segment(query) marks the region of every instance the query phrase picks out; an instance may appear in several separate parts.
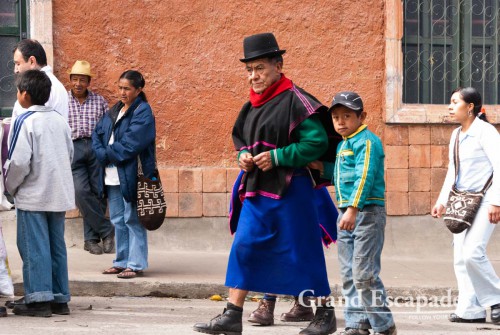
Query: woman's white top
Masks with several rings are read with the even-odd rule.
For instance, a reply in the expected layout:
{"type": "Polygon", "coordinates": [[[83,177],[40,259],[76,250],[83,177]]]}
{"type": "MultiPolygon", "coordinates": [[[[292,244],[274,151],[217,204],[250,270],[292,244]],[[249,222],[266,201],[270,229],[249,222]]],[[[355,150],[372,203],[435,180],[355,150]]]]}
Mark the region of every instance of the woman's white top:
{"type": "MultiPolygon", "coordinates": [[[[459,147],[460,169],[457,180],[457,189],[463,191],[471,191],[476,192],[482,189],[493,171],[493,183],[487,192],[483,202],[492,205],[500,206],[500,135],[494,126],[476,117],[467,132],[460,131],[459,142],[459,147]]],[[[446,205],[450,191],[455,181],[455,175],[454,150],[455,140],[460,127],[454,130],[451,137],[449,148],[449,162],[447,174],[437,202],[439,204],[446,205]]]]}
{"type": "MultiPolygon", "coordinates": [[[[115,165],[110,163],[105,169],[105,185],[113,186],[120,185],[120,183],[117,168],[115,165]]],[[[124,108],[122,108],[119,113],[116,120],[115,124],[122,118],[125,113],[125,112],[124,108]]],[[[111,135],[108,145],[112,145],[114,142],[114,132],[112,132],[111,135]]]]}

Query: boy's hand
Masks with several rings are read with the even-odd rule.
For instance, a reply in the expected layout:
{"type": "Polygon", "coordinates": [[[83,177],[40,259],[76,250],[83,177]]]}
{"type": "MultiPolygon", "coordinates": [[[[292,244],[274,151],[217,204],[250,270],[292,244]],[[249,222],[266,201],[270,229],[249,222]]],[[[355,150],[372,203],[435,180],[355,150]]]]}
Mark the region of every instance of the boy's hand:
{"type": "Polygon", "coordinates": [[[308,167],[312,169],[319,170],[321,175],[323,175],[324,170],[324,166],[322,162],[317,160],[316,161],[310,162],[308,165],[308,167]]]}
{"type": "Polygon", "coordinates": [[[431,213],[431,215],[435,218],[440,218],[445,212],[445,207],[441,204],[437,204],[432,208],[431,213]]]}
{"type": "Polygon", "coordinates": [[[346,230],[350,231],[354,230],[355,227],[356,217],[359,210],[358,209],[350,206],[343,215],[339,223],[339,228],[342,230],[346,230]]]}
{"type": "Polygon", "coordinates": [[[242,153],[239,157],[239,159],[238,164],[241,169],[246,172],[250,172],[254,168],[254,164],[252,155],[249,153],[242,153]]]}
{"type": "Polygon", "coordinates": [[[253,161],[257,167],[263,171],[268,171],[273,168],[272,164],[270,151],[266,151],[268,152],[263,152],[257,155],[253,158],[253,161]]]}

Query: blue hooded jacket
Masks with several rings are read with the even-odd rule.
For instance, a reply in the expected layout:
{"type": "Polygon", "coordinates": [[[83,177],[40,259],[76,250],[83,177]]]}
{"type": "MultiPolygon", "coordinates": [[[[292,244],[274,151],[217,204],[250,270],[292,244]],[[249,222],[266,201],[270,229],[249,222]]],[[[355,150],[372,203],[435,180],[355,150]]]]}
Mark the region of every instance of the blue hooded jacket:
{"type": "Polygon", "coordinates": [[[122,195],[127,202],[135,202],[137,198],[137,184],[138,156],[140,156],[143,171],[145,176],[149,178],[153,176],[156,167],[155,158],[155,140],[156,134],[154,117],[150,105],[138,96],[121,119],[116,121],[119,112],[124,104],[118,101],[100,120],[94,130],[92,135],[93,149],[101,166],[98,183],[98,196],[105,197],[105,188],[104,179],[106,166],[112,164],[117,167],[122,195]],[[108,145],[112,132],[114,133],[114,141],[113,145],[108,145]]]}

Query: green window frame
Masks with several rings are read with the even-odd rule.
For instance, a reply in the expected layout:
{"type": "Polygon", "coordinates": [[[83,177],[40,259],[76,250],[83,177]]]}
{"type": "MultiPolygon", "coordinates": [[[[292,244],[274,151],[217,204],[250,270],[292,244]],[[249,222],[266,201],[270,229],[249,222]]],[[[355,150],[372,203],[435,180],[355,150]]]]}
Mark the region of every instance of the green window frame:
{"type": "Polygon", "coordinates": [[[27,0],[2,0],[0,7],[0,117],[9,117],[12,113],[13,103],[16,99],[16,90],[14,86],[14,80],[12,54],[12,49],[19,40],[24,39],[28,37],[27,6],[27,0]]]}
{"type": "Polygon", "coordinates": [[[414,104],[447,104],[452,91],[457,87],[473,86],[481,92],[485,104],[496,105],[500,103],[500,92],[498,84],[499,76],[499,14],[500,0],[403,0],[403,37],[402,41],[403,61],[403,103],[414,104]]]}

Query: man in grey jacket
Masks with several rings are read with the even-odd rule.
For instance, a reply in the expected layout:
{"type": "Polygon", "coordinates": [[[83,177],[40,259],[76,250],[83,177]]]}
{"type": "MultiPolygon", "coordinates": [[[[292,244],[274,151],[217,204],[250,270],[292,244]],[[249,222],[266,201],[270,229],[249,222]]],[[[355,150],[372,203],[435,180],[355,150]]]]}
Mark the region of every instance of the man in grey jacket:
{"type": "Polygon", "coordinates": [[[53,314],[70,314],[67,303],[70,299],[66,248],[64,238],[65,211],[75,208],[74,190],[72,180],[71,164],[73,153],[73,146],[70,129],[65,119],[51,107],[43,106],[49,98],[52,83],[46,73],[38,70],[27,70],[16,80],[18,103],[28,111],[19,116],[13,125],[8,157],[6,164],[6,188],[14,198],[17,212],[17,246],[23,261],[23,282],[25,295],[23,301],[15,303],[13,313],[19,315],[47,317],[53,314]]]}

